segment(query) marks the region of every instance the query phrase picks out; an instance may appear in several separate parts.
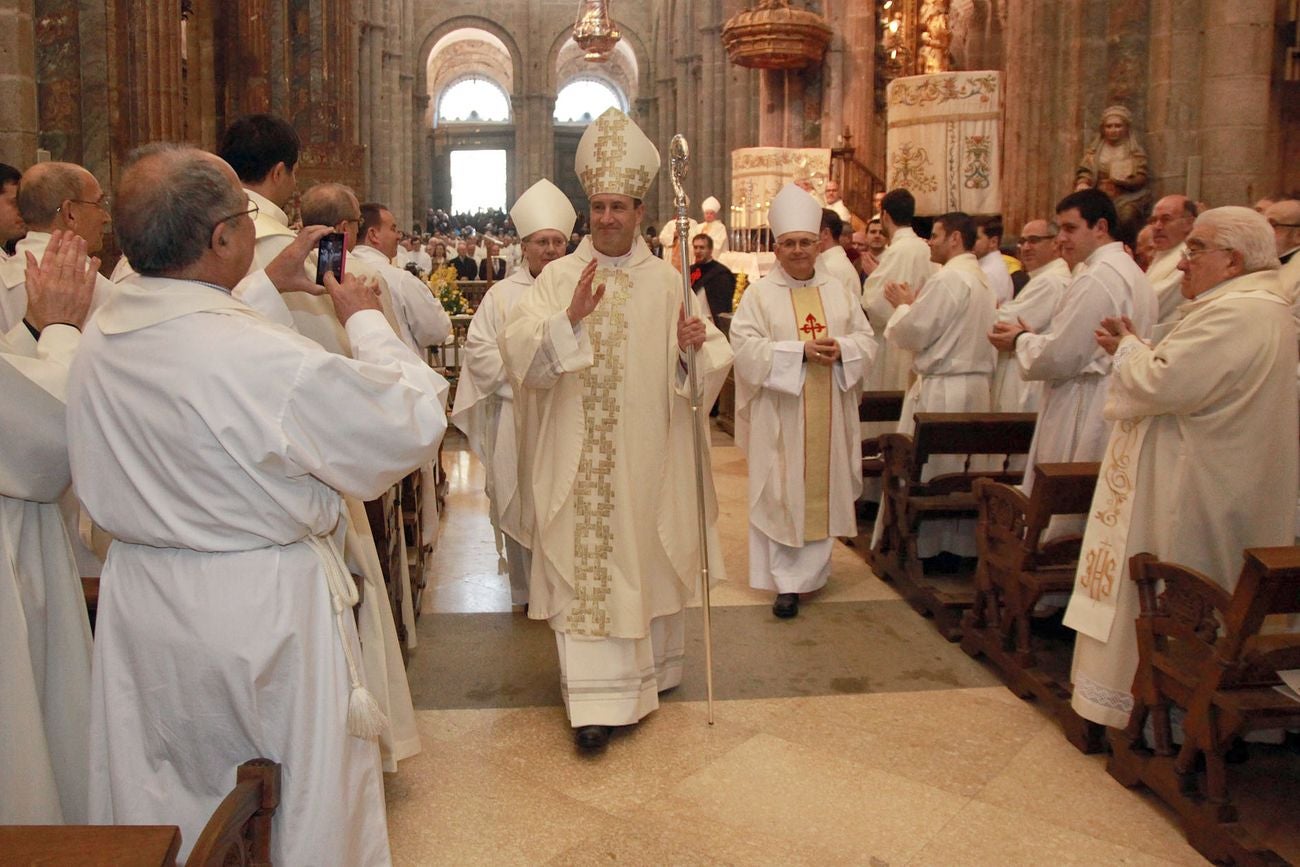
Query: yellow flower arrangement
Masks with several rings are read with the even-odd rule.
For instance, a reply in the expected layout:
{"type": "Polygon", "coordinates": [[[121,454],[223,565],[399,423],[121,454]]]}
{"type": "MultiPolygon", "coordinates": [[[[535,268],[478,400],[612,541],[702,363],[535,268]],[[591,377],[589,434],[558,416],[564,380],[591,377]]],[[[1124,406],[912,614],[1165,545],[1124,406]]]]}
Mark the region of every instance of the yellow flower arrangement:
{"type": "Polygon", "coordinates": [[[449,315],[472,314],[473,312],[467,300],[459,288],[455,268],[451,266],[434,269],[428,279],[428,284],[432,293],[437,297],[442,307],[449,315]]]}
{"type": "Polygon", "coordinates": [[[740,302],[749,282],[747,272],[739,269],[735,274],[735,288],[732,301],[732,307],[733,311],[738,309],[740,302]]]}

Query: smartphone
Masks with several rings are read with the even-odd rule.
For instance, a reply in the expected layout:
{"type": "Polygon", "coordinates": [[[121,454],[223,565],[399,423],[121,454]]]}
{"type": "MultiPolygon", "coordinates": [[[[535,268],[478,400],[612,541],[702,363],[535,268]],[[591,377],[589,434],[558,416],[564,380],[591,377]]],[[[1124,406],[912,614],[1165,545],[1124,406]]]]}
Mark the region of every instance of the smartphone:
{"type": "Polygon", "coordinates": [[[346,256],[345,237],[343,233],[333,232],[322,237],[318,246],[318,256],[317,269],[315,281],[317,285],[325,286],[324,279],[327,273],[332,273],[337,281],[342,282],[346,256]]]}

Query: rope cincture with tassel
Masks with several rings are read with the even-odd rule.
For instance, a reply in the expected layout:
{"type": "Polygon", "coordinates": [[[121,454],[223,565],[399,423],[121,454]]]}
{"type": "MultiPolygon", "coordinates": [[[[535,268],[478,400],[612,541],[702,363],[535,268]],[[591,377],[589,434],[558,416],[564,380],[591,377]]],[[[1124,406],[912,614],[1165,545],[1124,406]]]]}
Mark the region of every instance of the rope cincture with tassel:
{"type": "Polygon", "coordinates": [[[316,536],[308,536],[308,543],[316,552],[323,566],[330,593],[336,628],[342,645],[347,665],[350,687],[347,716],[347,728],[350,735],[369,740],[375,739],[388,727],[389,722],[373,695],[361,681],[356,660],[344,623],[344,616],[359,599],[357,588],[333,542],[316,536]]]}

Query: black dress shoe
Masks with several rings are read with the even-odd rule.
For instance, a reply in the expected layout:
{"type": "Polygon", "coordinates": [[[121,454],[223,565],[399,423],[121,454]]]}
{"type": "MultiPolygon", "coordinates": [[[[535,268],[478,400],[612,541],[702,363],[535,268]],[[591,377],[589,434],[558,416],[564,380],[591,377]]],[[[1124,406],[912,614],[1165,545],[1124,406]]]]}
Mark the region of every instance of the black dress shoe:
{"type": "Polygon", "coordinates": [[[794,618],[798,613],[799,595],[796,593],[782,593],[777,595],[772,607],[773,614],[777,617],[783,619],[794,618]]]}
{"type": "Polygon", "coordinates": [[[584,751],[595,751],[600,750],[607,746],[612,729],[609,725],[587,725],[575,729],[575,744],[584,751]]]}

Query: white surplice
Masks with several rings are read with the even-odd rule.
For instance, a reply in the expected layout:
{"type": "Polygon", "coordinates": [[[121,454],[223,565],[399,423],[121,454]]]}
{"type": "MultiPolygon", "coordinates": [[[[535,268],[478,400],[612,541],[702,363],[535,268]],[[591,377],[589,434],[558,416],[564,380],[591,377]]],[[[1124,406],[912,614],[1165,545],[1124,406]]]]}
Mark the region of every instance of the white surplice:
{"type": "Polygon", "coordinates": [[[987,278],[989,287],[993,293],[998,306],[1005,304],[1013,299],[1014,287],[1006,261],[999,250],[993,250],[978,259],[979,266],[987,278]]]}
{"type": "Polygon", "coordinates": [[[47,326],[37,343],[20,323],[11,337],[0,336],[0,507],[0,697],[0,824],[58,824],[87,822],[87,749],[90,713],[91,635],[80,578],[58,501],[70,483],[64,406],[68,369],[81,337],[75,328],[64,325],[47,326]]]}
{"type": "MultiPolygon", "coordinates": [[[[935,271],[928,244],[916,235],[911,226],[896,229],[875,270],[867,277],[863,287],[863,306],[870,325],[875,333],[878,346],[876,358],[864,391],[884,390],[907,391],[910,382],[912,361],[910,353],[885,341],[884,331],[895,309],[884,297],[884,287],[887,282],[907,283],[914,290],[918,290],[935,271]]],[[[895,429],[893,424],[883,423],[878,430],[864,430],[865,435],[873,435],[895,429]]]]}
{"type": "Polygon", "coordinates": [[[817,258],[815,264],[816,271],[822,275],[835,278],[843,285],[846,291],[855,296],[860,295],[862,282],[857,270],[849,260],[843,247],[837,244],[820,253],[817,258]]]}
{"type": "MultiPolygon", "coordinates": [[[[1125,549],[1113,551],[1112,592],[1116,611],[1107,642],[1079,633],[1075,643],[1072,707],[1084,718],[1110,726],[1125,726],[1133,705],[1131,687],[1138,657],[1135,622],[1138,610],[1137,591],[1127,572],[1128,557],[1141,551],[1199,570],[1231,592],[1240,573],[1243,548],[1292,544],[1295,492],[1300,481],[1295,373],[1298,355],[1295,327],[1274,270],[1230,279],[1182,306],[1176,327],[1152,349],[1133,337],[1125,338],[1115,356],[1105,411],[1108,421],[1149,420],[1135,461],[1125,465],[1123,490],[1131,495],[1131,517],[1125,549]]],[[[1103,478],[1092,512],[1101,513],[1111,500],[1103,478]]],[[[1118,425],[1110,443],[1113,450],[1123,436],[1118,425]]]]}
{"type": "MultiPolygon", "coordinates": [[[[986,338],[996,318],[995,298],[973,253],[964,253],[952,258],[925,283],[913,304],[897,307],[886,327],[885,338],[892,345],[912,354],[916,377],[905,398],[897,432],[913,435],[916,412],[986,412],[990,410],[991,380],[996,362],[996,351],[986,338]]],[[[975,556],[974,521],[944,520],[923,522],[918,535],[918,556],[925,558],[945,551],[963,556],[975,556]]],[[[923,479],[962,470],[963,456],[938,456],[927,461],[923,479]]],[[[873,547],[883,529],[883,510],[878,519],[873,538],[873,547]]]]}
{"type": "Polygon", "coordinates": [[[334,612],[325,574],[341,563],[342,495],[373,499],[434,453],[446,426],[441,399],[447,383],[404,347],[377,311],[358,311],[345,326],[358,361],[333,354],[210,285],[137,276],[126,281],[86,332],[70,376],[68,419],[72,473],[91,516],[114,536],[101,586],[92,682],[90,758],[90,817],[96,823],[180,824],[184,840],[182,857],[233,782],[237,764],[260,755],[282,763],[282,795],[274,821],[272,858],[280,864],[388,864],[389,856],[378,745],[348,733],[349,672],[343,643],[360,655],[350,611],[334,612]]]}
{"type": "Polygon", "coordinates": [[[493,528],[498,534],[498,554],[506,556],[513,604],[521,605],[528,602],[528,551],[531,544],[531,514],[525,515],[523,498],[519,483],[520,466],[513,393],[498,343],[512,308],[535,281],[525,266],[513,272],[488,290],[470,322],[461,355],[461,371],[450,421],[465,433],[471,449],[484,465],[490,516],[493,528]],[[520,546],[512,551],[500,534],[504,535],[520,546]]]}
{"type": "Polygon", "coordinates": [[[1182,255],[1186,248],[1185,243],[1180,243],[1169,250],[1156,253],[1145,273],[1156,295],[1158,305],[1157,324],[1163,324],[1175,321],[1179,314],[1179,309],[1185,300],[1181,293],[1181,286],[1183,273],[1178,267],[1182,255]]]}
{"type": "MultiPolygon", "coordinates": [[[[1030,279],[1016,297],[998,308],[997,321],[1014,324],[1021,320],[1034,332],[1042,332],[1047,328],[1070,280],[1070,271],[1063,259],[1058,258],[1030,272],[1030,279]]],[[[1042,383],[1025,381],[1013,352],[999,352],[993,383],[991,405],[996,412],[1036,412],[1041,402],[1042,383]]]]}
{"type": "Polygon", "coordinates": [[[1128,316],[1139,336],[1148,338],[1156,321],[1157,303],[1149,282],[1118,241],[1098,247],[1077,269],[1044,333],[1025,334],[1016,341],[1015,354],[1025,380],[1044,382],[1042,403],[1029,452],[1023,486],[1027,494],[1032,490],[1033,468],[1038,463],[1100,461],[1111,426],[1102,416],[1106,384],[1113,360],[1096,344],[1095,333],[1104,317],[1128,316]]]}
{"type": "MultiPolygon", "coordinates": [[[[25,283],[26,253],[31,253],[39,265],[52,237],[48,232],[31,231],[16,243],[15,255],[0,264],[0,334],[8,332],[21,323],[28,307],[25,283]]],[[[90,310],[92,315],[106,302],[113,292],[114,284],[97,272],[90,310]]]]}
{"type": "Polygon", "coordinates": [[[416,353],[423,356],[427,347],[440,347],[451,333],[452,327],[450,318],[427,284],[408,271],[394,266],[381,251],[364,244],[357,244],[351,252],[350,257],[375,269],[383,276],[391,290],[401,338],[416,353]]]}
{"type": "MultiPolygon", "coordinates": [[[[700,573],[692,423],[684,365],[677,347],[676,326],[683,301],[681,276],[637,238],[627,255],[613,259],[597,253],[587,237],[572,254],[549,264],[513,309],[499,343],[513,387],[524,468],[525,511],[534,515],[529,617],[548,620],[564,643],[607,642],[612,655],[631,659],[619,647],[629,641],[652,642],[652,620],[680,613],[696,592],[700,573]],[[605,294],[593,313],[574,328],[565,315],[582,270],[594,257],[599,261],[593,285],[606,284],[605,294]]],[[[713,404],[733,357],[725,337],[706,321],[707,341],[696,354],[703,408],[713,404]]],[[[624,701],[617,715],[603,702],[604,719],[575,715],[575,703],[567,703],[572,725],[619,724],[654,708],[624,701]]],[[[718,511],[708,462],[704,467],[711,575],[722,580],[722,563],[713,528],[718,511]]],[[[706,419],[700,418],[701,434],[707,437],[706,419]]],[[[569,669],[565,677],[584,676],[569,669]]]]}
{"type": "Polygon", "coordinates": [[[810,280],[795,280],[778,266],[744,293],[729,332],[735,358],[737,442],[747,453],[751,538],[750,587],[784,593],[812,592],[825,584],[834,537],[857,534],[855,502],[862,488],[861,439],[858,428],[858,402],[877,347],[856,293],[818,269],[810,280]],[[825,318],[826,336],[837,339],[842,356],[832,369],[829,488],[829,539],[804,542],[805,506],[804,388],[807,368],[791,296],[793,288],[817,285],[825,318]],[[813,556],[799,557],[804,549],[817,549],[813,556]]]}
{"type": "Polygon", "coordinates": [[[244,189],[251,203],[256,204],[259,210],[254,224],[256,241],[253,261],[250,272],[262,270],[295,239],[296,233],[289,227],[287,215],[280,207],[259,193],[246,187],[244,189]]]}

